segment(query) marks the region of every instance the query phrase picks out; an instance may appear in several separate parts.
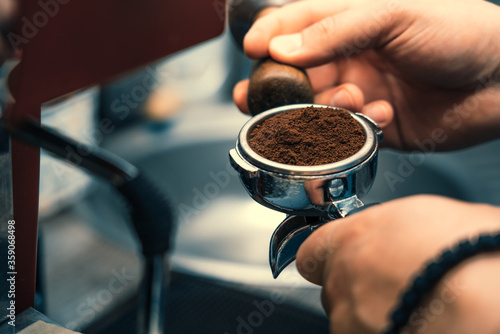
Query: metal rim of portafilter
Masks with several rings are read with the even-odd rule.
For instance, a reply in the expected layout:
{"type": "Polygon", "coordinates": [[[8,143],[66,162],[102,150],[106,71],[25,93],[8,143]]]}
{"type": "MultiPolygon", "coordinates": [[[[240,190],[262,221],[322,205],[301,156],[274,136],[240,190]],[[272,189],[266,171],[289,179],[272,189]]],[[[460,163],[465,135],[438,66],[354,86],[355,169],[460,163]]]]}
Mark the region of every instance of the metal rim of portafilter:
{"type": "Polygon", "coordinates": [[[294,104],[275,108],[259,114],[253,117],[243,126],[239,133],[237,141],[237,149],[238,153],[252,164],[256,166],[269,171],[283,174],[298,175],[323,175],[341,172],[349,169],[358,165],[367,159],[378,149],[378,145],[382,138],[381,131],[376,124],[365,115],[358,113],[354,113],[345,109],[323,105],[313,104],[294,104]],[[304,108],[312,106],[318,108],[327,108],[337,110],[341,110],[349,112],[362,128],[366,136],[365,142],[361,149],[353,155],[343,160],[334,163],[312,166],[296,166],[279,163],[268,159],[256,153],[250,146],[248,142],[248,136],[256,126],[260,124],[265,120],[282,112],[304,108]]]}
{"type": "Polygon", "coordinates": [[[271,239],[270,252],[270,264],[275,278],[290,263],[295,259],[295,255],[301,243],[317,228],[328,221],[344,217],[359,211],[366,207],[360,199],[368,192],[373,183],[376,171],[379,145],[382,139],[382,132],[376,123],[366,116],[359,113],[354,113],[342,108],[313,104],[296,104],[271,109],[254,116],[242,127],[236,142],[236,147],[229,152],[231,165],[238,171],[241,182],[250,196],[260,204],[277,211],[285,213],[289,216],[277,227],[271,239]],[[252,150],[248,142],[248,136],[256,125],[260,124],[266,119],[285,111],[300,109],[310,107],[331,109],[348,111],[365,132],[366,140],[360,150],[350,157],[335,163],[313,166],[295,166],[275,162],[261,156],[252,150]]]}
{"type": "Polygon", "coordinates": [[[318,108],[332,108],[338,110],[348,110],[345,109],[313,104],[297,104],[272,109],[253,117],[242,127],[237,140],[235,149],[230,150],[230,160],[233,167],[238,171],[243,184],[253,199],[262,204],[275,210],[290,214],[336,218],[343,216],[342,212],[333,212],[332,204],[339,203],[354,196],[358,198],[363,197],[372,185],[376,168],[379,144],[382,139],[382,131],[372,120],[361,114],[349,112],[362,128],[366,136],[365,143],[358,152],[344,160],[335,163],[313,166],[300,166],[288,165],[272,161],[261,156],[251,149],[247,139],[249,134],[255,126],[261,123],[266,119],[285,111],[300,109],[312,106],[318,108]],[[311,182],[315,182],[315,188],[319,190],[318,181],[324,186],[320,189],[326,193],[318,200],[318,196],[308,204],[304,197],[305,193],[301,192],[301,188],[308,189],[311,182]],[[278,192],[272,189],[278,187],[278,192]],[[286,198],[286,202],[280,200],[286,198]]]}

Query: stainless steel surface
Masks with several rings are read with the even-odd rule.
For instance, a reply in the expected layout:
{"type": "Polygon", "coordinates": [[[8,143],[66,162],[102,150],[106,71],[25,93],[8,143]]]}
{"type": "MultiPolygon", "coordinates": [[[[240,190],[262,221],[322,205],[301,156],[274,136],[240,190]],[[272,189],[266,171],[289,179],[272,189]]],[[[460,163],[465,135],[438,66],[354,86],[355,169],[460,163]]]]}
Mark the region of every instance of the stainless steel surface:
{"type": "MultiPolygon", "coordinates": [[[[265,120],[282,112],[308,107],[310,104],[299,104],[274,108],[255,116],[244,125],[239,134],[235,149],[230,151],[230,160],[232,165],[238,172],[241,180],[249,195],[257,202],[274,210],[292,215],[280,224],[272,236],[270,246],[270,264],[275,279],[285,267],[295,259],[295,255],[300,245],[313,230],[329,220],[344,217],[352,210],[362,207],[361,198],[366,195],[373,183],[376,172],[379,143],[382,139],[382,132],[378,125],[364,115],[349,112],[362,128],[367,138],[360,150],[350,157],[336,163],[314,166],[295,166],[278,163],[264,158],[251,149],[247,139],[252,130],[265,120]],[[296,223],[304,221],[296,216],[317,216],[322,218],[313,225],[296,223]],[[289,228],[296,224],[296,229],[289,228]]],[[[332,108],[328,106],[313,105],[318,108],[332,108]]],[[[346,110],[339,108],[333,108],[339,110],[346,110]]]]}
{"type": "Polygon", "coordinates": [[[300,246],[305,240],[310,235],[321,225],[327,222],[325,220],[317,219],[313,221],[307,219],[311,217],[293,215],[288,217],[277,227],[272,236],[271,239],[269,254],[269,260],[273,276],[275,278],[291,263],[295,260],[296,254],[300,246]]]}
{"type": "MultiPolygon", "coordinates": [[[[265,119],[284,111],[302,108],[310,105],[294,105],[272,109],[254,117],[245,124],[239,134],[235,149],[230,151],[230,157],[231,165],[236,169],[245,188],[251,197],[259,203],[274,210],[293,215],[321,216],[327,218],[337,218],[345,215],[346,208],[350,203],[355,206],[359,204],[355,201],[344,201],[354,196],[361,198],[368,192],[373,182],[376,170],[379,142],[382,137],[381,130],[373,121],[355,114],[351,114],[362,127],[366,135],[366,141],[360,151],[346,159],[335,163],[316,166],[294,166],[273,162],[259,155],[251,149],[247,141],[248,135],[256,125],[261,123],[265,119]]],[[[327,106],[314,105],[319,108],[327,106]]]]}

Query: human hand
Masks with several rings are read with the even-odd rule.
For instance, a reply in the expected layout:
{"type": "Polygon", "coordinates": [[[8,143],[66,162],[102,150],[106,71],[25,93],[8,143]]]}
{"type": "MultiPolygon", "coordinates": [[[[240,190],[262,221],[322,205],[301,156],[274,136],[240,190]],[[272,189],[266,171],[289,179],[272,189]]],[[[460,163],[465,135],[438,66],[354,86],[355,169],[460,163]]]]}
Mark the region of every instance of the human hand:
{"type": "MultiPolygon", "coordinates": [[[[306,68],[316,93],[315,103],[333,105],[364,113],[384,127],[384,145],[400,149],[429,151],[461,148],[499,137],[500,123],[500,40],[497,33],[500,29],[500,7],[484,1],[468,0],[459,1],[445,0],[434,1],[390,0],[307,0],[290,4],[260,17],[245,37],[244,46],[246,54],[251,58],[263,58],[269,56],[279,61],[306,68]]],[[[247,79],[236,86],[233,93],[235,102],[242,111],[247,112],[246,95],[248,84],[247,79]]]]}
{"type": "MultiPolygon", "coordinates": [[[[412,276],[422,269],[425,262],[432,259],[446,248],[465,238],[473,237],[483,233],[500,232],[500,208],[486,205],[471,204],[436,196],[421,195],[396,200],[368,208],[351,216],[334,221],[319,228],[303,243],[297,254],[297,266],[299,271],[307,280],[323,286],[322,295],[323,305],[330,321],[332,333],[350,334],[379,333],[388,325],[388,316],[412,276]]],[[[406,333],[488,333],[498,322],[496,311],[500,305],[499,295],[494,293],[500,276],[500,256],[496,253],[496,257],[487,261],[478,256],[472,259],[476,262],[465,262],[446,276],[444,282],[434,290],[434,296],[445,296],[449,302],[439,315],[430,314],[434,319],[422,314],[413,319],[413,325],[406,328],[406,333]],[[453,291],[454,297],[447,291],[443,292],[451,283],[460,291],[453,291]]]]}

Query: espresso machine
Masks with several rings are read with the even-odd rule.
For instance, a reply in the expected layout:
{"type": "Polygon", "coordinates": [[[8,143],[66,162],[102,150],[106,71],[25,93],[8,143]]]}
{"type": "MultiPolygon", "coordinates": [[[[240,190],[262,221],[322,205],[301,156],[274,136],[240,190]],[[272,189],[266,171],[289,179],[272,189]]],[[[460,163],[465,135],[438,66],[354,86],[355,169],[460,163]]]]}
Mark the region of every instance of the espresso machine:
{"type": "MultiPolygon", "coordinates": [[[[178,1],[78,1],[56,0],[41,2],[19,0],[17,18],[5,35],[19,55],[19,62],[9,75],[8,84],[11,96],[2,113],[2,118],[14,122],[29,119],[36,130],[42,104],[86,87],[109,80],[171,54],[219,35],[223,32],[225,19],[225,1],[200,1],[196,0],[178,1]]],[[[11,286],[1,283],[0,307],[4,310],[13,308],[13,312],[2,312],[0,322],[4,323],[17,317],[16,332],[38,319],[47,319],[33,309],[36,283],[38,192],[40,148],[28,145],[22,140],[10,137],[2,130],[0,158],[0,192],[1,198],[0,223],[2,282],[6,282],[6,277],[15,277],[15,299],[8,297],[11,286]],[[6,273],[9,232],[15,224],[15,265],[6,273]],[[13,300],[16,307],[11,307],[13,300]]],[[[6,329],[15,329],[6,325],[6,329]]]]}

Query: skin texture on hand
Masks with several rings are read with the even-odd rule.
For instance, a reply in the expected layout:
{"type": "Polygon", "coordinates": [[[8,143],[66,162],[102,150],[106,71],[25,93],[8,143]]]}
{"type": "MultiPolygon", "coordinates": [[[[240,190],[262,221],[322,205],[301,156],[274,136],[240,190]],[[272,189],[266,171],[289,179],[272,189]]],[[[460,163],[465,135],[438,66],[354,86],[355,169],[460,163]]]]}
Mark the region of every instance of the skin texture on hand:
{"type": "MultiPolygon", "coordinates": [[[[244,40],[245,53],[252,58],[271,57],[279,61],[306,68],[316,94],[315,103],[333,105],[364,113],[379,123],[384,130],[384,145],[395,148],[410,150],[419,148],[421,142],[433,141],[437,150],[444,150],[462,148],[496,138],[500,132],[500,40],[497,33],[500,29],[500,7],[484,1],[470,0],[455,1],[449,0],[430,1],[394,0],[369,1],[365,0],[303,0],[270,12],[256,21],[244,40]]],[[[246,111],[246,92],[249,81],[243,81],[236,86],[233,93],[235,102],[242,111],[246,111]]]]}
{"type": "MultiPolygon", "coordinates": [[[[465,238],[470,238],[483,233],[494,233],[500,231],[500,208],[478,204],[471,204],[436,196],[421,195],[396,200],[368,208],[351,216],[328,223],[312,234],[302,245],[297,255],[297,266],[299,271],[307,280],[323,286],[322,301],[330,322],[332,333],[352,334],[379,333],[388,325],[388,316],[412,276],[444,249],[465,238]]],[[[439,313],[428,311],[429,306],[424,303],[406,333],[494,333],[478,330],[488,323],[490,329],[499,323],[495,312],[489,315],[488,307],[497,306],[489,310],[498,310],[500,299],[492,290],[500,278],[500,255],[496,255],[490,262],[474,259],[479,262],[475,265],[464,263],[442,281],[428,303],[438,298],[444,308],[439,313]],[[480,315],[483,319],[482,324],[468,317],[480,315]],[[461,331],[462,326],[467,326],[472,331],[461,331]],[[489,279],[484,279],[485,272],[489,274],[489,279]],[[455,286],[453,291],[442,291],[455,286]],[[471,312],[470,307],[478,308],[471,312]]]]}

